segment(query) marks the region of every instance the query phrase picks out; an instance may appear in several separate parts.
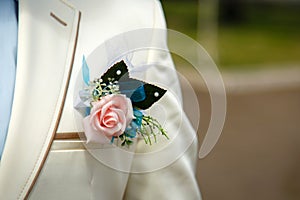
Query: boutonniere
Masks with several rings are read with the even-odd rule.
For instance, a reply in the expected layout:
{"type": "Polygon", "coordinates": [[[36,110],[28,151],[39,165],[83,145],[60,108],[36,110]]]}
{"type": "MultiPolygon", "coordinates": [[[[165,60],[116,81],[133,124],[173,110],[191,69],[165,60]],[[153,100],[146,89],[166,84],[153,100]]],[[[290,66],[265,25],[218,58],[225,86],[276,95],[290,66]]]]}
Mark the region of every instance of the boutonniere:
{"type": "Polygon", "coordinates": [[[84,57],[83,56],[82,70],[83,80],[85,85],[84,89],[79,92],[80,105],[86,105],[83,113],[84,117],[83,122],[84,133],[88,142],[103,144],[110,142],[113,143],[117,138],[122,146],[128,146],[134,143],[132,139],[138,136],[143,137],[146,144],[151,144],[156,141],[157,135],[162,135],[168,138],[168,135],[160,123],[153,117],[145,114],[145,110],[149,108],[163,96],[166,92],[166,90],[154,85],[130,77],[127,66],[123,60],[113,65],[100,77],[91,81],[89,73],[89,68],[84,57]]]}

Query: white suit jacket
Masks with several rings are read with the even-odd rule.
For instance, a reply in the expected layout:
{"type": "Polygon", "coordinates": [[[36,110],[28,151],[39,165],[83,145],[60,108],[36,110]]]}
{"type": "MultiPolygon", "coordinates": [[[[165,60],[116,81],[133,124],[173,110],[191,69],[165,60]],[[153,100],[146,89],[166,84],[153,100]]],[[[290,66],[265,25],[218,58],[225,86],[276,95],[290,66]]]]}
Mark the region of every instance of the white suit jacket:
{"type": "MultiPolygon", "coordinates": [[[[73,106],[71,102],[73,96],[75,73],[80,67],[83,53],[87,55],[101,43],[112,36],[123,32],[140,28],[165,28],[164,16],[159,2],[155,0],[136,0],[84,1],[76,0],[72,1],[48,0],[19,0],[19,29],[18,62],[15,91],[10,125],[5,148],[1,162],[0,175],[0,199],[6,200],[17,199],[148,199],[201,199],[195,177],[195,169],[197,145],[196,139],[182,155],[172,163],[164,168],[148,173],[128,173],[115,170],[103,164],[93,157],[76,139],[72,139],[76,130],[72,121],[73,106]]],[[[136,152],[144,152],[148,150],[141,144],[137,144],[136,152]]],[[[193,132],[187,121],[181,132],[193,132]]],[[[166,109],[176,110],[181,109],[167,102],[166,109]]],[[[133,156],[130,162],[138,166],[146,163],[138,163],[133,156]]],[[[169,81],[177,87],[175,77],[168,77],[169,81]]],[[[168,118],[176,123],[176,117],[170,115],[168,118]]],[[[118,155],[112,153],[111,157],[118,159],[118,155]]],[[[167,59],[163,55],[158,59],[167,59]]],[[[162,71],[161,76],[167,77],[162,71]]]]}

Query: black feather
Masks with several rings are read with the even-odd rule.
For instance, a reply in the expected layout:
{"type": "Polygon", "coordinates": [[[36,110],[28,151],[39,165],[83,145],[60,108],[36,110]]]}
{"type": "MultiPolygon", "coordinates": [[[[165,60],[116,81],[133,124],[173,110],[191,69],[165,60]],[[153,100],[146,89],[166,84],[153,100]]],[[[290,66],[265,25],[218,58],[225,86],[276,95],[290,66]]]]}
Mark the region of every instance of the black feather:
{"type": "Polygon", "coordinates": [[[102,81],[107,84],[111,81],[108,79],[113,79],[114,81],[118,81],[120,88],[121,93],[126,95],[127,97],[131,99],[133,107],[144,110],[149,108],[150,107],[162,97],[166,92],[166,90],[154,85],[145,82],[140,80],[134,79],[129,77],[128,68],[124,61],[123,60],[110,67],[101,77],[102,81]],[[139,101],[136,101],[142,89],[142,87],[146,97],[139,101]]]}

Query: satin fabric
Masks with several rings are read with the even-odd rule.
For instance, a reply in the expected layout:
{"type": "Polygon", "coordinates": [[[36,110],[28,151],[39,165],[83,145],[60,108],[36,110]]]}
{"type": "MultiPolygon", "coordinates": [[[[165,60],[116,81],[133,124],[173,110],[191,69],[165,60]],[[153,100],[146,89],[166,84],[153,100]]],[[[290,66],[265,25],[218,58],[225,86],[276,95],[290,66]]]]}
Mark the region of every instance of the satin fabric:
{"type": "MultiPolygon", "coordinates": [[[[92,52],[101,44],[116,35],[129,31],[145,28],[165,28],[165,21],[160,3],[156,0],[89,0],[85,1],[79,0],[66,1],[62,0],[20,0],[18,62],[18,66],[13,106],[9,130],[0,168],[0,199],[41,199],[45,200],[60,199],[164,199],[201,199],[195,176],[195,167],[197,156],[197,141],[194,137],[195,133],[187,119],[182,113],[181,105],[177,101],[180,97],[180,89],[176,75],[169,72],[173,67],[169,53],[155,51],[144,56],[137,54],[140,62],[158,62],[167,67],[163,67],[146,74],[143,80],[168,86],[169,93],[156,104],[167,111],[165,116],[166,122],[165,126],[171,139],[178,135],[178,140],[159,140],[157,145],[147,146],[142,139],[135,142],[136,146],[128,150],[136,152],[126,154],[118,148],[86,149],[80,140],[65,140],[53,139],[60,135],[78,132],[78,125],[74,119],[73,98],[76,93],[76,80],[82,61],[83,55],[87,55],[89,61],[92,52]],[[160,165],[167,158],[178,153],[178,149],[182,150],[173,162],[160,165]],[[188,149],[183,149],[183,144],[190,137],[194,138],[188,149]],[[155,154],[167,144],[171,144],[158,154],[155,154]],[[106,164],[103,160],[112,162],[106,164]],[[142,153],[148,157],[140,156],[142,153]],[[99,161],[97,155],[101,156],[99,161]],[[143,158],[147,159],[145,163],[143,158]],[[177,98],[172,95],[176,94],[177,98]]],[[[153,39],[164,46],[165,37],[153,34],[153,39]]],[[[109,46],[117,52],[123,44],[122,40],[115,46],[109,46]]],[[[101,74],[106,68],[100,68],[97,72],[101,74]]],[[[152,115],[159,116],[160,112],[152,115]]]]}

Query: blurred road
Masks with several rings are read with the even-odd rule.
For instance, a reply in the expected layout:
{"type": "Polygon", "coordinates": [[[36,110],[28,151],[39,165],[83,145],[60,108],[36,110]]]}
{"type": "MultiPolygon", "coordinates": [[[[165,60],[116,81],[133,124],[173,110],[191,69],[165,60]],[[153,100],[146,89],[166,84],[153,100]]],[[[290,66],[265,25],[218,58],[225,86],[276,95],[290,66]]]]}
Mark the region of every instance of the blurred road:
{"type": "MultiPolygon", "coordinates": [[[[227,91],[227,116],[223,132],[217,144],[211,153],[205,158],[198,161],[197,172],[197,177],[201,192],[204,200],[264,200],[268,199],[277,200],[300,200],[300,68],[283,71],[277,70],[248,74],[243,73],[231,74],[224,74],[224,78],[227,91]]],[[[188,76],[197,95],[200,107],[201,119],[198,133],[200,146],[206,132],[210,118],[210,101],[208,93],[203,85],[198,82],[187,72],[182,72],[186,78],[188,76]]],[[[184,98],[184,108],[191,112],[190,104],[188,98],[184,98]]]]}

